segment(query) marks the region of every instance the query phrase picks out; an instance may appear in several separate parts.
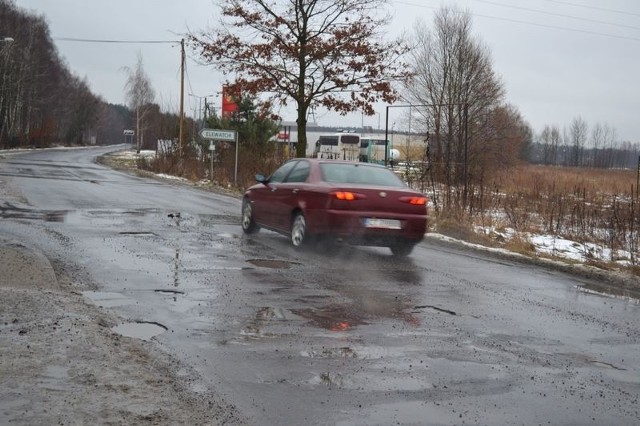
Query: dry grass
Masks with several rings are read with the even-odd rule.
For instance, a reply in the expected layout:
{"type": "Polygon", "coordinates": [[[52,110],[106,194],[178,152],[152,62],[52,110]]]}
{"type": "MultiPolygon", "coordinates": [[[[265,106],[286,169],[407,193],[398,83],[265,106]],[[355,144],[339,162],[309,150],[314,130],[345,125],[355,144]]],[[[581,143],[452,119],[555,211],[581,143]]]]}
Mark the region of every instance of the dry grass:
{"type": "MultiPolygon", "coordinates": [[[[540,233],[554,235],[583,243],[593,243],[603,250],[610,250],[612,254],[609,263],[618,260],[620,253],[634,264],[638,264],[638,249],[640,245],[640,208],[637,191],[635,170],[604,170],[526,165],[520,166],[495,176],[492,182],[490,191],[483,191],[483,198],[477,202],[486,207],[472,216],[474,224],[487,227],[487,222],[495,228],[506,228],[514,230],[518,236],[527,233],[540,233]]],[[[509,242],[516,247],[516,251],[528,251],[526,242],[509,242]]]]}
{"type": "Polygon", "coordinates": [[[635,188],[637,175],[635,170],[612,170],[529,165],[524,165],[499,173],[493,181],[506,193],[516,193],[520,191],[525,191],[531,196],[537,198],[554,191],[568,194],[586,192],[590,194],[628,194],[635,188]]]}

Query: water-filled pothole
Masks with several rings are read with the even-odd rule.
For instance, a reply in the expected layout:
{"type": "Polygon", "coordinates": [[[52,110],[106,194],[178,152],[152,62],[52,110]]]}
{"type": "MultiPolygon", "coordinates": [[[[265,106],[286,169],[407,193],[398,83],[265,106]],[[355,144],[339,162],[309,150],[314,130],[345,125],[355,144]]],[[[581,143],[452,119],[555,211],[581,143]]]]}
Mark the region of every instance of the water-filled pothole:
{"type": "Polygon", "coordinates": [[[168,330],[166,326],[156,322],[138,321],[139,322],[124,323],[111,328],[111,330],[123,336],[127,337],[136,338],[148,341],[152,338],[168,330]]]}
{"type": "Polygon", "coordinates": [[[169,295],[184,295],[185,293],[184,291],[167,289],[157,289],[153,291],[160,294],[169,295]]]}

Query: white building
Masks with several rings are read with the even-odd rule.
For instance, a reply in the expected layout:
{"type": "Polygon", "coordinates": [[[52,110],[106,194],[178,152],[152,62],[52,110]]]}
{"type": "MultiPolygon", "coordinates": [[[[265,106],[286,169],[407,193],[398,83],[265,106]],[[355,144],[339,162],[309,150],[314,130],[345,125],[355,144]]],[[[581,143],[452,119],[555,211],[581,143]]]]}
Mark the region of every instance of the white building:
{"type": "MultiPolygon", "coordinates": [[[[319,126],[315,123],[309,123],[307,126],[307,140],[306,155],[310,157],[314,154],[315,145],[321,135],[333,134],[339,132],[350,132],[359,134],[364,138],[384,139],[385,135],[385,129],[375,129],[371,127],[357,128],[348,128],[319,126]]],[[[406,160],[407,151],[408,152],[424,148],[424,135],[420,134],[411,134],[404,132],[399,132],[389,129],[388,132],[388,137],[391,149],[398,149],[401,155],[399,160],[406,160]]],[[[283,143],[289,143],[293,147],[297,143],[298,139],[297,127],[295,122],[283,122],[281,126],[281,131],[279,137],[278,142],[283,143]],[[289,135],[287,139],[285,135],[289,135]]]]}

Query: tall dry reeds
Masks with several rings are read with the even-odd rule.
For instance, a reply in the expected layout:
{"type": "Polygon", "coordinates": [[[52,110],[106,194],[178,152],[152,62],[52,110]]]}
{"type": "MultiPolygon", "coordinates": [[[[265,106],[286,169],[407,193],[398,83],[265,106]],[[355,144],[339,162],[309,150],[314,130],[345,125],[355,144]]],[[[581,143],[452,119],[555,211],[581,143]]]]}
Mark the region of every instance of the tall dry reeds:
{"type": "Polygon", "coordinates": [[[527,165],[516,167],[493,176],[489,187],[475,193],[476,205],[485,207],[477,210],[469,220],[487,222],[487,216],[500,219],[505,226],[519,233],[544,233],[562,237],[582,243],[590,243],[609,254],[609,261],[616,261],[622,253],[635,265],[638,261],[640,217],[640,206],[636,184],[637,174],[632,170],[610,170],[527,165]]]}

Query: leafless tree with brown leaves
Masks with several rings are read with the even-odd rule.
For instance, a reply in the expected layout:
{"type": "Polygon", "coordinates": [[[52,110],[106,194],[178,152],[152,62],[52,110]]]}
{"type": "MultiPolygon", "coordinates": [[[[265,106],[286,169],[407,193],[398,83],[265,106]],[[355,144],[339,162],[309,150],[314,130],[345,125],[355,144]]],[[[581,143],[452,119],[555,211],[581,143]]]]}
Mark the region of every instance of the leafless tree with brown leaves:
{"type": "Polygon", "coordinates": [[[221,70],[235,75],[235,80],[230,82],[233,89],[268,96],[268,102],[285,105],[292,100],[297,109],[298,144],[296,153],[299,158],[305,156],[307,143],[306,133],[307,115],[311,108],[322,107],[344,114],[359,110],[368,115],[374,115],[373,104],[382,101],[392,104],[398,97],[392,85],[392,81],[406,78],[408,74],[401,58],[406,49],[401,40],[385,41],[383,29],[390,20],[384,11],[388,0],[221,0],[223,18],[219,28],[190,35],[189,42],[204,61],[218,66],[221,70]]]}

